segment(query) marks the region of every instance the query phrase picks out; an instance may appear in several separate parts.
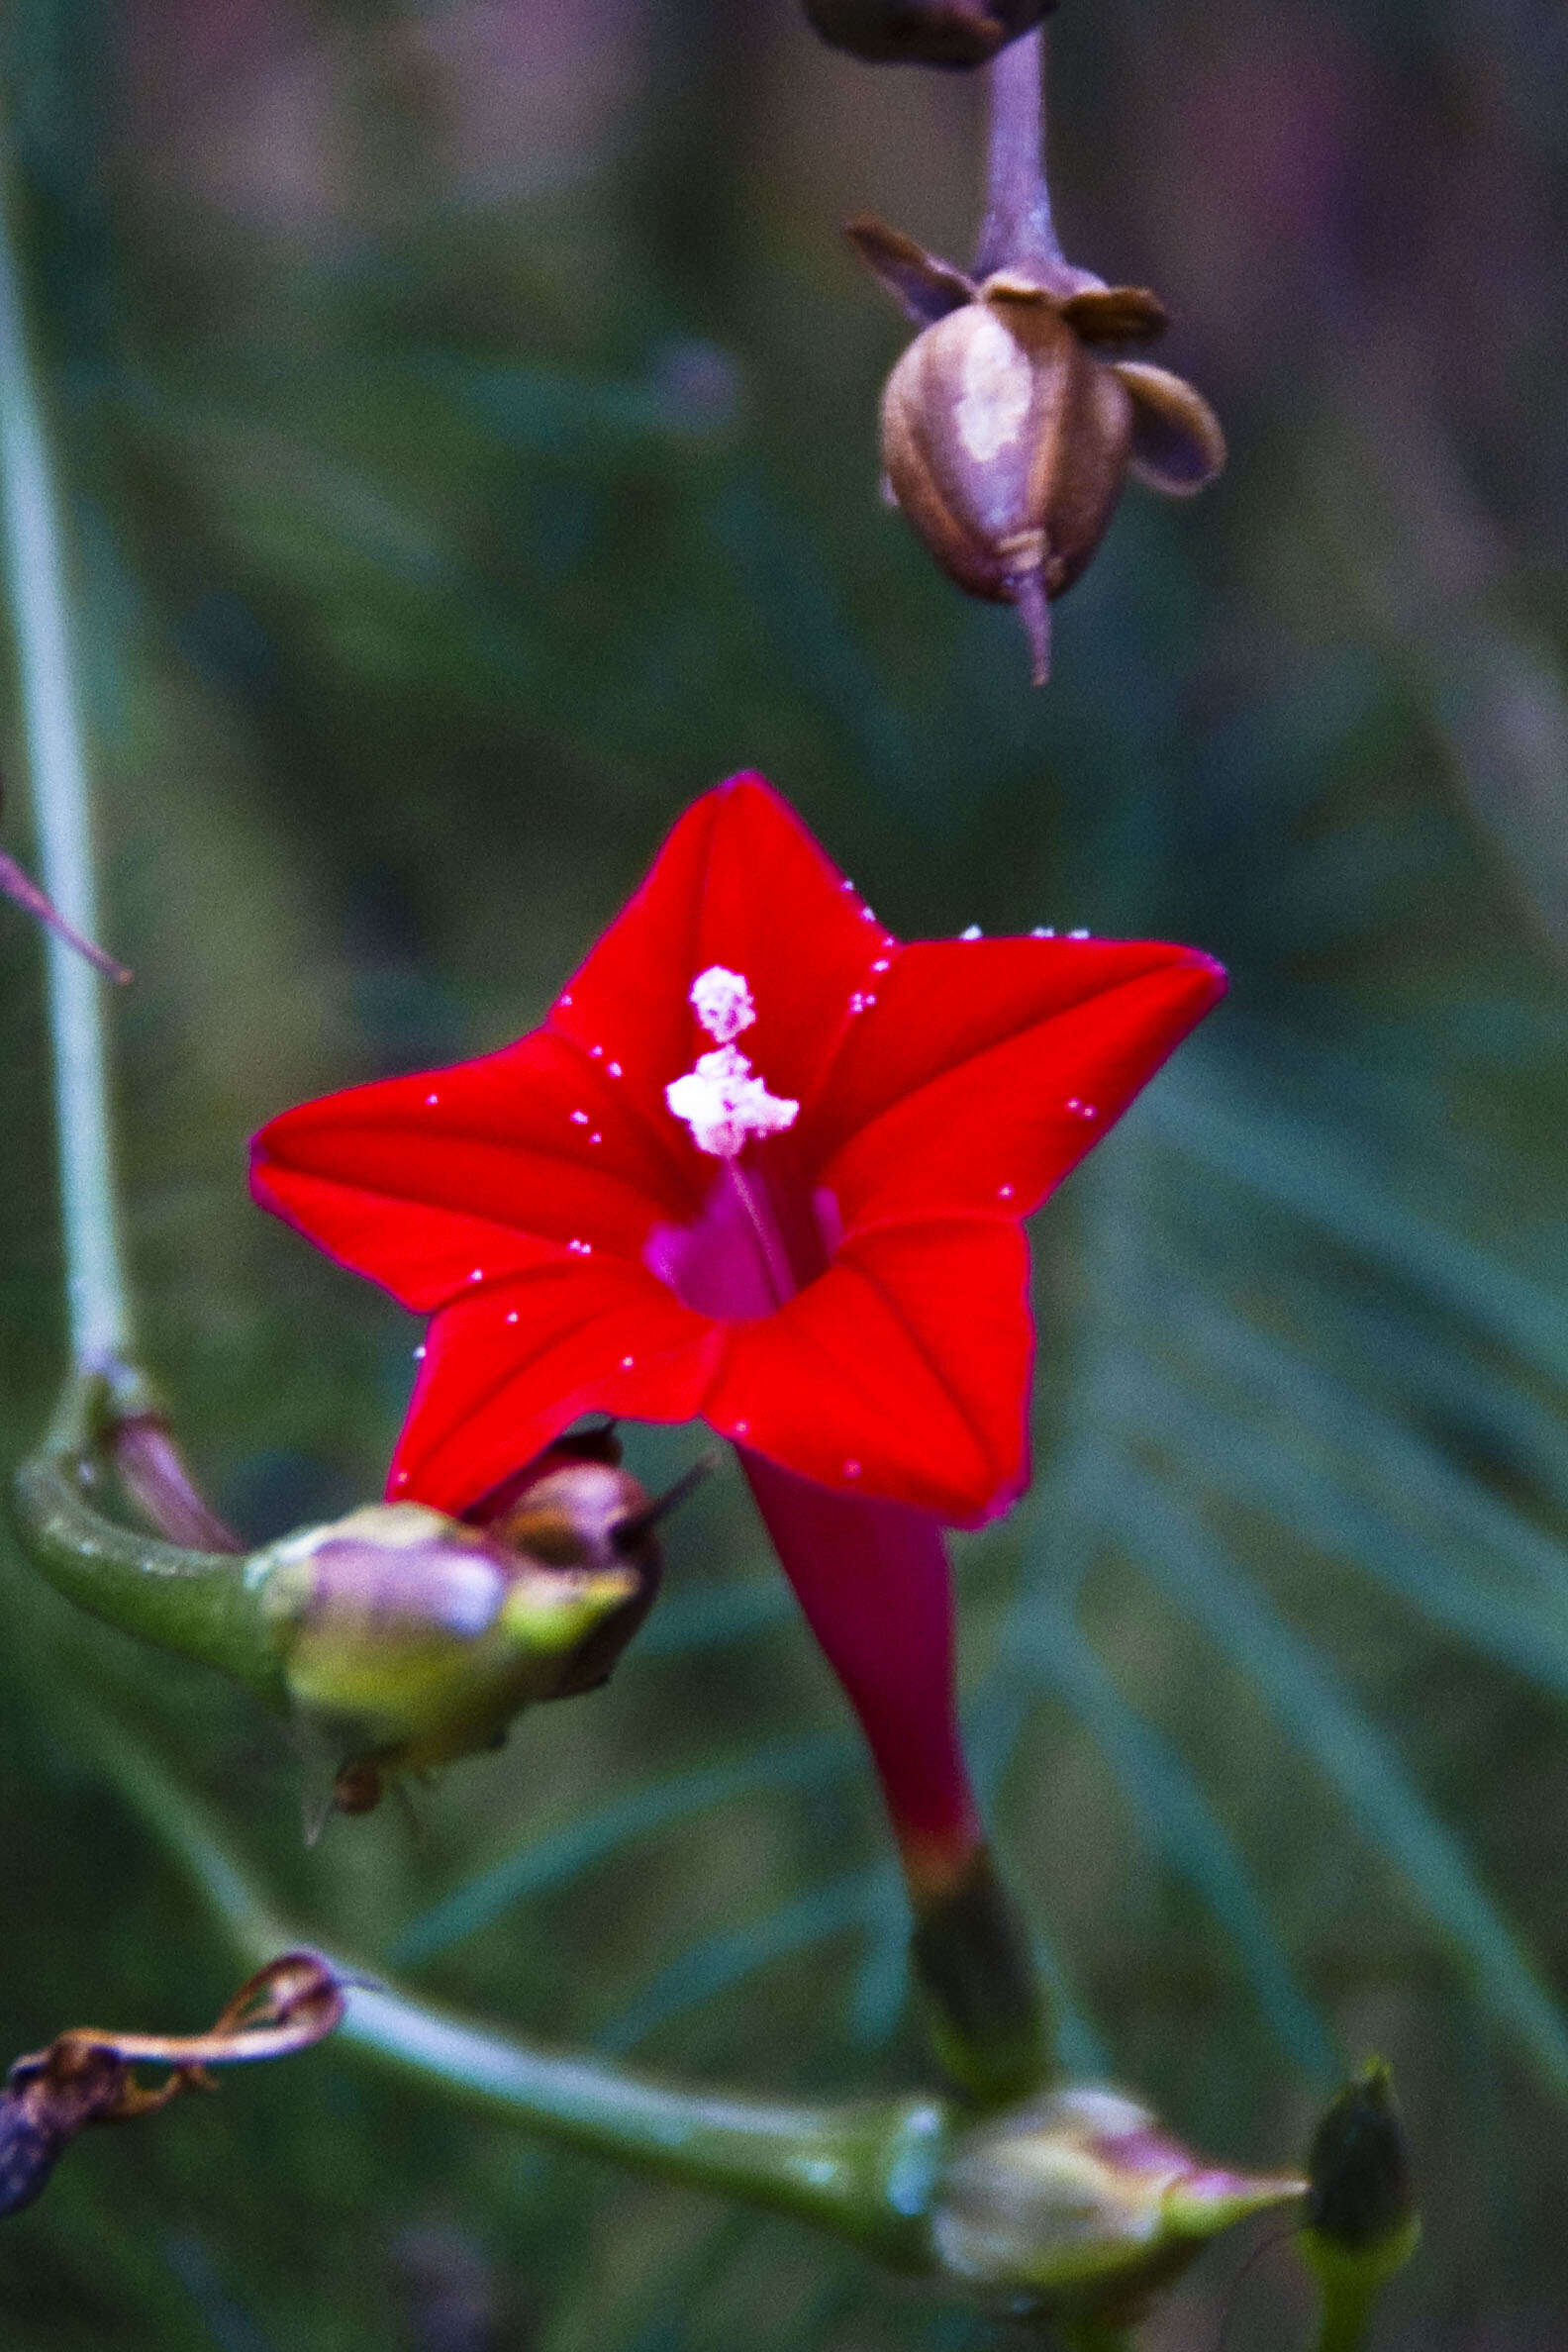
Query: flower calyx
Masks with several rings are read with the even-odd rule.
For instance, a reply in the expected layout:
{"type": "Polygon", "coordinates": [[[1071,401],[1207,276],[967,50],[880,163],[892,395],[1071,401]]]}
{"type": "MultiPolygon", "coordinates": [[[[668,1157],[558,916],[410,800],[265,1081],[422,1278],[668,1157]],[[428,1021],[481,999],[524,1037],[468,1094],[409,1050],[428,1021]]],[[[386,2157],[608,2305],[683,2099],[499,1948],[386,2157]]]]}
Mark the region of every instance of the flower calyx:
{"type": "Polygon", "coordinates": [[[128,2121],[159,2109],[186,2087],[213,2088],[210,2068],[294,2054],[325,2038],[342,2020],[344,2000],[339,1980],[326,1961],[310,1951],[282,1954],[242,1986],[207,2033],[193,2036],[127,2035],[88,2027],[67,2030],[43,2051],[15,2061],[0,2095],[0,2218],[24,2210],[42,2194],[61,2153],[87,2124],[128,2121]],[[149,2089],[136,2078],[142,2065],[161,2065],[171,2070],[161,2085],[149,2089]]]}
{"type": "Polygon", "coordinates": [[[653,1527],[691,1483],[656,1501],[619,1465],[608,1430],[554,1444],[474,1510],[475,1524],[408,1501],[364,1507],[337,1522],[296,1533],[253,1557],[245,1568],[273,1629],[293,1710],[336,1768],[329,1802],[341,1812],[364,1813],[378,1804],[386,1777],[429,1769],[502,1744],[513,1716],[530,1704],[579,1695],[604,1683],[656,1597],[662,1567],[653,1527]]]}
{"type": "Polygon", "coordinates": [[[1308,2183],[1292,2176],[1247,2175],[1210,2164],[1182,2144],[1141,2104],[1109,2089],[1076,2086],[1060,2089],[960,2131],[947,2158],[932,2203],[932,2241],[937,2260],[947,2277],[1017,2316],[1034,2312],[1126,2324],[1139,2316],[1150,2296],[1177,2276],[1207,2240],[1250,2215],[1299,2203],[1308,2183]]]}
{"type": "Polygon", "coordinates": [[[986,62],[1008,44],[1038,26],[1054,9],[1057,0],[805,0],[807,17],[820,36],[832,46],[865,60],[968,68],[986,62]]]}
{"type": "Polygon", "coordinates": [[[1223,431],[1208,404],[1183,378],[1125,353],[1162,334],[1168,321],[1163,307],[1147,289],[1110,286],[1044,248],[972,277],[878,220],[850,221],[845,234],[871,272],[922,330],[886,381],[881,406],[881,446],[886,488],[949,577],[972,595],[1017,605],[1030,642],[1034,684],[1050,675],[1049,604],[1076,580],[1100,544],[1129,474],[1169,496],[1192,495],[1217,476],[1226,457],[1223,431]]]}

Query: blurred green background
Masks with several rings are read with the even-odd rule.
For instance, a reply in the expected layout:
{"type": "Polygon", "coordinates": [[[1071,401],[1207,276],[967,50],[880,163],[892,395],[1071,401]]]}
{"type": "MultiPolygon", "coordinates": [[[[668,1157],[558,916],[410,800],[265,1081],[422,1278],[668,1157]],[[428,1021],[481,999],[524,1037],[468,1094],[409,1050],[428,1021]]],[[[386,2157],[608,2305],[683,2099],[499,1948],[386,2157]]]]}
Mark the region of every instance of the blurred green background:
{"type": "MultiPolygon", "coordinates": [[[[0,44],[71,513],[100,788],[108,942],[139,975],[114,1009],[132,1239],[148,1354],[223,1508],[260,1535],[374,1492],[409,1385],[414,1324],[246,1205],[245,1135],[300,1096],[499,1044],[532,1023],[690,796],[738,765],[764,768],[902,933],[1057,925],[1190,939],[1230,963],[1232,998],[1038,1223],[1038,1472],[1031,1502],[961,1551],[964,1673],[982,1774],[1060,1975],[1067,2056],[1146,2092],[1198,2143],[1267,2163],[1295,2152],[1337,2066],[1375,2047],[1398,2067],[1428,2215],[1424,2247],[1380,2321],[1387,2352],[1544,2352],[1568,2339],[1568,1906],[1567,700],[1568,18],[1549,0],[1064,0],[1051,43],[1057,212],[1073,259],[1162,292],[1178,322],[1165,353],[1224,414],[1232,466],[1195,507],[1129,498],[1090,575],[1058,610],[1057,683],[1034,696],[1011,614],[965,603],[876,499],[875,400],[902,327],[841,246],[835,224],[865,208],[960,257],[974,230],[980,85],[833,56],[781,0],[14,0],[0,44]]],[[[0,2054],[75,2023],[195,2027],[237,1973],[183,1881],[77,1745],[50,1693],[104,1695],[213,1802],[295,1917],[476,2012],[690,2074],[807,2092],[906,2083],[923,2060],[904,2008],[903,1911],[867,1773],[732,1473],[674,1530],[666,1600],[607,1694],[524,1721],[504,1754],[304,1850],[287,1740],[242,1697],[75,1618],[6,1551],[0,1652],[0,2054]]],[[[27,2352],[854,2352],[1003,2346],[1006,2331],[911,2294],[802,2232],[566,2159],[326,2051],[72,2151],[44,2203],[0,2236],[0,2333],[27,2352]]],[[[37,938],[0,907],[7,1145],[0,1171],[0,1424],[8,1464],[36,1437],[61,1365],[60,1276],[37,938]]],[[[1243,2245],[1226,2242],[1148,2331],[1154,2352],[1213,2352],[1243,2245]]],[[[1308,2303],[1282,2250],[1240,2289],[1229,2352],[1305,2341],[1308,2303]]],[[[696,1432],[633,1432],[633,1460],[651,1479],[696,1452],[696,1432]]],[[[8,687],[6,846],[31,853],[8,687]]]]}

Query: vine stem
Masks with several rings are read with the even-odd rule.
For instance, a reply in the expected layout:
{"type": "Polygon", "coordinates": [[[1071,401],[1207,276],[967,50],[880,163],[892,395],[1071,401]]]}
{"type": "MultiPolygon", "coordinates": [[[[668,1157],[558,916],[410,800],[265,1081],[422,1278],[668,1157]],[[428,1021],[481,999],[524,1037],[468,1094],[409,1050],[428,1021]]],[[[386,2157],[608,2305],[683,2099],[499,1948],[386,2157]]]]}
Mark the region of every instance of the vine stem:
{"type": "MultiPolygon", "coordinates": [[[[7,140],[0,155],[0,482],[5,576],[15,637],[23,730],[44,890],[69,926],[89,940],[98,935],[87,756],[65,576],[64,540],[37,370],[32,355],[19,246],[16,177],[7,140]]],[[[77,1368],[110,1371],[129,1348],[130,1320],[119,1238],[108,1107],[108,1063],[99,979],[68,944],[51,933],[46,942],[70,1351],[77,1368]]]]}
{"type": "MultiPolygon", "coordinates": [[[[930,2234],[931,2205],[954,2116],[948,2103],[923,2096],[815,2107],[730,2093],[688,2091],[631,2074],[601,2060],[547,2052],[411,1999],[346,1962],[325,1955],[345,1989],[345,2014],[337,2036],[397,2073],[512,2119],[538,2134],[678,2183],[785,2212],[848,2240],[900,2270],[928,2275],[934,2266],[930,2234]]],[[[100,1756],[127,1801],[194,1884],[245,1960],[254,1963],[310,1943],[256,1892],[205,1809],[141,1746],[101,1715],[72,1707],[71,1723],[100,1756]]]]}

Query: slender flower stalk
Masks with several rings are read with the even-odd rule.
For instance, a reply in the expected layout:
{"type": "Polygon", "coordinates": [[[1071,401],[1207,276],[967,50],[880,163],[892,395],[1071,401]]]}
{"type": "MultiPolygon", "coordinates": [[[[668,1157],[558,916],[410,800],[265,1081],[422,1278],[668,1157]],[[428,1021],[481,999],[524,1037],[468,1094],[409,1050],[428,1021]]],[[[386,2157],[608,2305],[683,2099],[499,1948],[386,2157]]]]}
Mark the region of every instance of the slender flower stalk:
{"type": "Polygon", "coordinates": [[[1044,157],[1047,37],[1042,26],[1001,50],[988,67],[989,113],[986,170],[986,208],[976,252],[975,275],[981,279],[1008,265],[1028,267],[1047,286],[1060,277],[1060,291],[1071,294],[1092,281],[1068,266],[1055,232],[1044,157]]]}
{"type": "MultiPolygon", "coordinates": [[[[33,362],[17,236],[18,203],[6,125],[0,115],[0,484],[5,565],[44,891],[69,930],[87,941],[98,936],[87,750],[66,582],[66,555],[38,376],[33,362]]],[[[71,1355],[77,1367],[108,1370],[129,1348],[131,1333],[118,1228],[108,1111],[108,1065],[99,979],[67,939],[52,931],[47,943],[49,1010],[52,1039],[71,1355]]]]}
{"type": "MultiPolygon", "coordinates": [[[[556,2055],[449,2014],[371,1978],[342,1956],[319,1955],[344,1997],[337,2040],[422,2087],[518,2122],[537,2135],[656,2177],[789,2215],[856,2245],[888,2267],[991,2306],[1000,2299],[1014,2311],[1058,2314],[1074,2352],[1114,2352],[1121,2336],[1094,2312],[1142,2293],[1150,2269],[1170,2275],[1210,2238],[1251,2214],[1296,2204],[1305,2184],[1291,2175],[1244,2176],[1197,2159],[1134,2104],[1099,2090],[1070,2091],[976,2125],[955,2103],[925,2097],[814,2106],[667,2086],[595,2059],[556,2055]]],[[[131,1806],[182,1867],[245,1959],[302,1942],[259,1897],[203,1807],[120,1729],[96,1715],[80,1727],[131,1806]]]]}

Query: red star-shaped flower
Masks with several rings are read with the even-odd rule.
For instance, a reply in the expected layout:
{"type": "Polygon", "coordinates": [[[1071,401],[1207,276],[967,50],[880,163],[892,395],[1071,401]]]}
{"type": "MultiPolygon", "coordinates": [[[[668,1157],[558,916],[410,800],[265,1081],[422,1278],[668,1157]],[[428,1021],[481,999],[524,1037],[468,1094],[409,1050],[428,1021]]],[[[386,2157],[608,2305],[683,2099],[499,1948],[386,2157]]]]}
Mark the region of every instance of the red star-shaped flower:
{"type": "Polygon", "coordinates": [[[388,1489],[461,1515],[585,1412],[670,1422],[701,1417],[755,1457],[839,1494],[909,1505],[949,1523],[975,1524],[1010,1504],[1025,1483],[1031,1342],[1023,1220],[1056,1187],[1224,990],[1219,967],[1182,946],[1050,937],[897,943],[766,783],[744,775],[704,796],[679,822],[642,886],[533,1033],[500,1052],[440,1071],[363,1086],[284,1113],[255,1141],[254,1196],[345,1263],[436,1320],[388,1489]]]}

